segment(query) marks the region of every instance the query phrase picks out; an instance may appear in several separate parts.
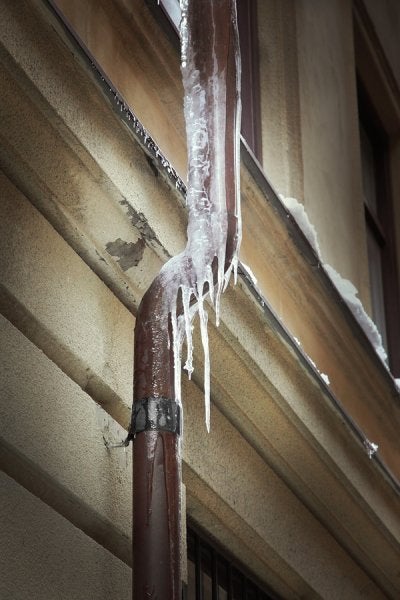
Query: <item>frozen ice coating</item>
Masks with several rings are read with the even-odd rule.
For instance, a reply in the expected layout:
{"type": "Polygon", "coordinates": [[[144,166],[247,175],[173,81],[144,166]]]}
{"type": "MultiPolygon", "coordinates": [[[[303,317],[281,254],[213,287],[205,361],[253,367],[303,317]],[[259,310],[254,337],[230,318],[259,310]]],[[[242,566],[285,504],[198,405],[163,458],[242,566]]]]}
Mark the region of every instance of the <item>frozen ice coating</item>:
{"type": "Polygon", "coordinates": [[[184,104],[188,157],[187,206],[188,212],[187,245],[183,252],[166,263],[148,292],[148,297],[152,297],[152,311],[148,314],[142,309],[143,324],[137,337],[139,341],[150,331],[153,346],[152,355],[139,357],[137,372],[139,381],[143,371],[151,363],[156,374],[166,368],[157,349],[162,347],[161,337],[169,330],[169,346],[173,351],[175,400],[181,400],[181,361],[182,345],[185,338],[187,355],[184,367],[190,377],[193,371],[193,347],[192,336],[194,315],[199,315],[201,337],[204,353],[204,381],[206,424],[209,431],[210,419],[210,367],[207,322],[206,298],[210,299],[215,308],[217,325],[219,321],[220,297],[228,283],[231,271],[236,270],[241,234],[239,178],[240,120],[240,61],[235,3],[206,3],[201,6],[196,2],[181,1],[181,67],[184,92],[184,104]],[[197,32],[191,31],[193,22],[197,32]]]}

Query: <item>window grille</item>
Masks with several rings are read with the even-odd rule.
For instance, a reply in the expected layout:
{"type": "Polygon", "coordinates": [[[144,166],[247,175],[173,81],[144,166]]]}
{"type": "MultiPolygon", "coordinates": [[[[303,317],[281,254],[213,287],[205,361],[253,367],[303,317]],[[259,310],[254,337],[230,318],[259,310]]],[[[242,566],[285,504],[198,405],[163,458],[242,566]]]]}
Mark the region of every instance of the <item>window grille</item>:
{"type": "Polygon", "coordinates": [[[250,573],[245,573],[243,569],[235,563],[220,550],[215,548],[211,542],[207,541],[191,528],[189,528],[187,534],[188,570],[188,585],[184,595],[184,600],[277,600],[277,596],[273,596],[261,588],[251,577],[250,573]]]}

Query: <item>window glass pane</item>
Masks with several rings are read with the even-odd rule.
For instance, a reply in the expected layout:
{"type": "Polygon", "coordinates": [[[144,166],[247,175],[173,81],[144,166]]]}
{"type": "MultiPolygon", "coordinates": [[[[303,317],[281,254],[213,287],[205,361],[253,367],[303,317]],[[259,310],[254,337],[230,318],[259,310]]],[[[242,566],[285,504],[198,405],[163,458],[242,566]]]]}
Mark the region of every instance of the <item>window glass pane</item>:
{"type": "Polygon", "coordinates": [[[243,578],[241,574],[235,569],[232,572],[232,591],[233,597],[232,595],[233,600],[244,600],[243,578]]]}
{"type": "Polygon", "coordinates": [[[232,563],[228,557],[212,546],[212,542],[206,542],[194,531],[189,529],[187,534],[188,570],[187,600],[229,600],[265,600],[270,597],[264,593],[236,567],[232,563]]]}
{"type": "Polygon", "coordinates": [[[177,32],[179,32],[181,13],[180,4],[178,0],[159,0],[159,2],[164,9],[166,13],[167,13],[177,32]]]}
{"type": "Polygon", "coordinates": [[[212,600],[212,557],[211,553],[208,549],[203,547],[201,550],[201,560],[202,582],[202,589],[203,593],[202,600],[212,600]]]}
{"type": "Polygon", "coordinates": [[[369,227],[367,227],[367,242],[371,293],[372,307],[372,317],[382,337],[383,346],[387,349],[386,321],[385,316],[384,296],[382,272],[382,258],[381,249],[369,227]]]}
{"type": "Polygon", "coordinates": [[[251,582],[247,581],[246,584],[246,594],[245,596],[246,600],[257,600],[257,590],[256,588],[251,582]]]}
{"type": "Polygon", "coordinates": [[[377,202],[376,181],[375,164],[374,151],[372,143],[361,123],[360,124],[360,133],[362,168],[362,174],[364,198],[366,204],[373,214],[377,215],[377,202]]]}
{"type": "Polygon", "coordinates": [[[196,571],[195,564],[192,560],[188,560],[187,566],[188,570],[188,581],[187,596],[187,600],[196,600],[196,571]]]}
{"type": "Polygon", "coordinates": [[[202,600],[212,600],[212,581],[211,577],[207,574],[203,572],[202,577],[202,583],[203,595],[202,600]]]}
{"type": "Polygon", "coordinates": [[[228,597],[228,593],[226,589],[218,585],[218,600],[227,600],[228,597]]]}
{"type": "Polygon", "coordinates": [[[227,600],[228,596],[228,567],[225,561],[219,559],[217,565],[218,587],[218,600],[227,600]]]}

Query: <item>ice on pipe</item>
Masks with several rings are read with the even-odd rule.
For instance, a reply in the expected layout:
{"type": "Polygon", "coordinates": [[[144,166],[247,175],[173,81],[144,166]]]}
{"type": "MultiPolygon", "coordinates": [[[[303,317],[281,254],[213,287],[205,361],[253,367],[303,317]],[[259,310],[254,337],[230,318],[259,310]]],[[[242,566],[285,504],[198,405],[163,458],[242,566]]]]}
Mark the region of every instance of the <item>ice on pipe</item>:
{"type": "MultiPolygon", "coordinates": [[[[235,178],[235,207],[236,227],[233,256],[230,265],[226,266],[226,250],[228,231],[228,219],[226,190],[225,145],[227,126],[226,111],[227,101],[226,66],[215,53],[217,31],[213,27],[209,33],[209,43],[214,52],[213,61],[213,71],[206,79],[196,66],[196,51],[188,21],[189,0],[181,0],[181,68],[184,93],[184,110],[188,155],[188,175],[186,200],[188,212],[187,246],[183,252],[166,263],[159,274],[160,282],[164,291],[161,318],[170,315],[172,326],[172,338],[169,343],[173,347],[176,401],[181,401],[181,360],[182,346],[185,339],[187,355],[184,367],[190,377],[193,371],[193,319],[198,313],[204,356],[204,382],[206,425],[208,431],[210,426],[210,361],[207,323],[208,317],[205,301],[209,298],[215,309],[217,326],[219,321],[221,295],[228,283],[232,269],[236,273],[241,232],[239,180],[240,118],[240,55],[235,52],[237,117],[234,126],[234,169],[230,176],[235,178]]],[[[232,15],[232,21],[237,29],[236,15],[232,15]]],[[[233,1],[232,10],[236,7],[233,1]]]]}

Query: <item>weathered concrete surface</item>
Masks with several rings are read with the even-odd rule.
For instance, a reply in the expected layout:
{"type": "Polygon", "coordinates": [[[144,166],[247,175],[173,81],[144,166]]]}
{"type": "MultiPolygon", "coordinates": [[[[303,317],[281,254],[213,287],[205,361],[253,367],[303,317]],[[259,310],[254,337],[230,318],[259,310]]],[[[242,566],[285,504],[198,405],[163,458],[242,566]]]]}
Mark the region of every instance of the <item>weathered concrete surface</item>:
{"type": "Polygon", "coordinates": [[[111,452],[106,449],[103,436],[113,442],[121,441],[126,435],[124,430],[52,362],[5,319],[0,316],[0,346],[2,350],[2,359],[0,365],[0,466],[16,479],[93,538],[129,564],[131,553],[131,449],[111,452]]]}
{"type": "Polygon", "coordinates": [[[0,192],[2,199],[0,206],[0,310],[30,339],[38,346],[66,373],[85,390],[95,396],[97,401],[103,403],[113,415],[126,425],[129,419],[128,409],[132,402],[133,357],[133,340],[134,318],[106,286],[7,178],[0,171],[0,192]]]}
{"type": "Polygon", "coordinates": [[[34,496],[3,473],[0,474],[0,598],[10,600],[128,600],[131,596],[131,569],[34,496]]]}
{"type": "Polygon", "coordinates": [[[0,159],[5,170],[52,224],[96,271],[100,271],[105,282],[134,309],[135,303],[132,297],[141,297],[165,259],[181,250],[185,244],[186,214],[171,193],[170,186],[155,176],[143,151],[110,110],[90,76],[55,33],[58,25],[46,23],[49,13],[41,0],[18,6],[10,1],[0,5],[0,79],[3,91],[2,116],[0,123],[0,159]],[[143,254],[152,267],[152,271],[138,267],[133,278],[130,270],[124,272],[106,251],[106,244],[119,238],[128,243],[136,243],[139,236],[146,240],[147,247],[143,254]],[[85,244],[87,235],[91,238],[92,244],[85,244]],[[66,222],[73,224],[67,233],[66,222]],[[106,219],[107,227],[99,226],[106,219]],[[174,228],[168,226],[172,220],[174,228]]]}
{"type": "Polygon", "coordinates": [[[185,403],[184,478],[186,485],[189,514],[214,536],[217,530],[224,542],[223,530],[230,530],[229,546],[263,580],[268,581],[288,599],[297,597],[352,600],[371,598],[385,598],[383,594],[326,530],[304,506],[254,449],[216,409],[212,411],[211,419],[212,425],[210,435],[202,423],[203,411],[202,396],[194,391],[190,395],[190,401],[185,403]]]}
{"type": "Polygon", "coordinates": [[[83,11],[81,0],[57,0],[56,3],[106,73],[113,73],[113,82],[120,91],[129,105],[133,107],[136,114],[180,174],[184,179],[186,172],[186,157],[185,132],[182,106],[183,92],[180,73],[179,54],[161,31],[144,0],[136,0],[132,3],[121,0],[99,4],[97,0],[87,0],[83,11]],[[118,37],[113,36],[115,31],[119,32],[118,37]]]}
{"type": "MultiPolygon", "coordinates": [[[[3,249],[14,265],[7,267],[8,287],[17,290],[23,300],[18,306],[8,294],[7,315],[32,340],[32,344],[11,327],[19,342],[11,352],[4,380],[19,396],[4,407],[7,465],[13,476],[96,539],[127,561],[124,512],[130,485],[125,477],[119,483],[110,472],[93,410],[95,405],[65,374],[79,381],[80,371],[67,371],[70,355],[78,357],[78,365],[88,364],[100,381],[107,381],[109,395],[115,389],[125,404],[131,373],[118,367],[118,383],[103,372],[103,356],[96,356],[96,345],[84,347],[93,338],[98,343],[109,329],[103,321],[121,305],[100,282],[102,278],[126,306],[135,307],[144,289],[167,256],[181,248],[185,235],[185,213],[171,189],[156,177],[141,149],[120,125],[87,73],[73,57],[65,41],[59,40],[45,19],[31,7],[44,6],[39,2],[21,3],[23,10],[10,1],[1,5],[0,75],[3,83],[0,157],[9,176],[25,196],[9,192],[17,208],[20,199],[25,208],[18,213],[13,205],[10,210],[20,232],[5,232],[18,258],[3,249]],[[47,337],[36,334],[46,323],[45,307],[51,317],[48,333],[63,373],[33,345],[44,346],[47,337]],[[124,271],[118,259],[142,239],[147,243],[139,264],[124,271]],[[27,209],[29,199],[65,239],[65,244],[36,211],[27,209]],[[49,290],[51,303],[35,285],[35,278],[46,287],[51,279],[55,290],[49,290]],[[69,272],[77,274],[81,290],[59,278],[69,272]],[[33,286],[33,299],[17,280],[17,272],[33,286]],[[27,215],[37,223],[36,236],[24,222],[27,215]],[[53,256],[45,242],[49,235],[56,249],[53,256]],[[27,374],[22,371],[32,355],[32,366],[27,374]],[[58,438],[47,441],[50,426],[58,438]],[[113,499],[125,507],[119,513],[113,499]],[[110,256],[107,246],[120,255],[110,256]]],[[[185,387],[188,423],[185,431],[194,453],[185,453],[189,514],[215,533],[266,580],[272,578],[290,594],[299,587],[307,595],[333,592],[333,574],[343,571],[352,581],[339,581],[345,595],[365,593],[378,598],[372,578],[396,598],[398,582],[399,503],[376,467],[330,407],[324,391],[309,376],[291,348],[281,340],[260,310],[239,286],[224,298],[221,329],[209,328],[212,348],[214,399],[224,416],[214,410],[211,437],[202,434],[201,360],[196,362],[196,383],[185,387]],[[273,517],[284,523],[290,511],[306,524],[304,551],[301,523],[289,519],[290,528],[279,528],[273,517]],[[353,555],[372,580],[351,559],[353,555]]],[[[330,296],[289,235],[285,221],[247,175],[243,182],[249,257],[262,259],[263,283],[278,312],[305,328],[319,350],[318,358],[331,365],[334,356],[341,366],[333,370],[345,400],[355,400],[358,413],[386,436],[381,447],[395,461],[398,451],[398,430],[393,391],[341,312],[337,297],[330,296]]],[[[115,339],[115,356],[131,357],[128,322],[123,317],[115,339]]],[[[102,400],[99,388],[85,386],[93,398],[102,400]]],[[[120,473],[123,449],[115,457],[115,473],[120,473]]],[[[105,408],[114,411],[114,399],[105,408]]]]}

